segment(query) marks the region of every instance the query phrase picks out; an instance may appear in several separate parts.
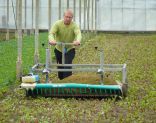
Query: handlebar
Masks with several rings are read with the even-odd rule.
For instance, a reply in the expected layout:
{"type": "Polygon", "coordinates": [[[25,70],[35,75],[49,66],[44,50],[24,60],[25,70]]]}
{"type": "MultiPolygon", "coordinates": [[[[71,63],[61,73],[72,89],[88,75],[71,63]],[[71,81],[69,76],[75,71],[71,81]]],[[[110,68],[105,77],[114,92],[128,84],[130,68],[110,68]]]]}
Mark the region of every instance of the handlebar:
{"type": "Polygon", "coordinates": [[[56,45],[74,45],[74,43],[66,43],[60,42],[56,42],[56,45]]]}
{"type": "MultiPolygon", "coordinates": [[[[62,64],[65,64],[65,54],[67,49],[64,47],[67,45],[74,45],[74,43],[66,43],[60,42],[56,42],[55,46],[56,45],[61,45],[62,49],[62,64]]],[[[50,43],[49,42],[49,44],[50,44],[50,43]]]]}
{"type": "MultiPolygon", "coordinates": [[[[57,43],[53,45],[58,45],[65,46],[70,45],[70,46],[75,44],[73,43],[69,43],[59,42],[55,42],[57,43]]],[[[50,42],[49,45],[51,45],[50,42]]],[[[80,45],[80,44],[79,43],[79,45],[80,45]]]]}

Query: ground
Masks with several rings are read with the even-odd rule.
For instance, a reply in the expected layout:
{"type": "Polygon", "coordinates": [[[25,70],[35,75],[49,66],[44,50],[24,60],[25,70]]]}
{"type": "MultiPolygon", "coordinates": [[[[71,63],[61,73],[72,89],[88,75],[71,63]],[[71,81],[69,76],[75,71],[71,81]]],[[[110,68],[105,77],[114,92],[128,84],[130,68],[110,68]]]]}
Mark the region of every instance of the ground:
{"type": "MultiPolygon", "coordinates": [[[[127,75],[129,84],[128,97],[119,100],[111,99],[78,99],[70,98],[66,99],[62,98],[46,98],[42,97],[34,98],[26,98],[23,90],[21,90],[17,84],[11,87],[4,97],[1,98],[0,103],[0,120],[2,123],[11,122],[44,122],[42,123],[55,122],[59,123],[66,122],[84,122],[88,123],[93,122],[104,122],[108,123],[117,122],[129,122],[127,123],[136,122],[148,122],[154,123],[156,120],[156,70],[156,34],[106,34],[100,33],[83,40],[81,47],[77,51],[76,58],[74,59],[74,63],[99,63],[99,56],[97,52],[95,52],[94,47],[97,46],[100,48],[104,49],[105,63],[108,64],[120,64],[127,63],[127,75]]],[[[89,36],[86,33],[85,36],[89,36]]],[[[118,78],[118,75],[115,76],[118,78]]]]}

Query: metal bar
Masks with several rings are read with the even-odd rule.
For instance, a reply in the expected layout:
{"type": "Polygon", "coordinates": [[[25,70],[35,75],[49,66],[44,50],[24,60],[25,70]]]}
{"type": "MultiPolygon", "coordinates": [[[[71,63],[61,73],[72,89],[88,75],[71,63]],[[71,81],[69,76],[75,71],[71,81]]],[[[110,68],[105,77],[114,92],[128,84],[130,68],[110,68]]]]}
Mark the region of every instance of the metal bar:
{"type": "MultiPolygon", "coordinates": [[[[89,71],[87,72],[97,72],[98,70],[98,68],[84,68],[70,69],[54,69],[48,68],[48,71],[51,72],[60,72],[58,71],[66,72],[70,71],[77,72],[83,72],[84,71],[85,72],[89,71]]],[[[118,72],[124,70],[121,68],[104,68],[105,72],[118,72]]],[[[43,69],[34,69],[35,72],[43,72],[43,69]]]]}
{"type": "Polygon", "coordinates": [[[52,88],[56,89],[57,87],[57,89],[66,88],[76,88],[80,89],[84,88],[85,90],[85,88],[96,89],[110,89],[117,90],[121,90],[121,86],[119,85],[97,85],[83,84],[70,83],[62,84],[47,83],[43,84],[45,83],[37,84],[28,84],[22,83],[21,86],[21,88],[26,88],[26,89],[30,88],[41,89],[45,88],[49,88],[53,89],[52,88]]]}
{"type": "Polygon", "coordinates": [[[55,44],[63,46],[62,47],[62,63],[64,66],[65,62],[65,45],[73,45],[73,43],[68,43],[58,42],[55,44]]]}
{"type": "MultiPolygon", "coordinates": [[[[100,67],[100,64],[63,64],[65,65],[59,64],[53,64],[50,66],[82,66],[82,67],[87,66],[91,66],[94,67],[92,66],[99,67],[100,67]]],[[[104,67],[117,68],[121,68],[122,69],[124,65],[125,64],[103,64],[104,67]]],[[[46,64],[38,63],[38,66],[43,66],[46,64]]]]}
{"type": "Polygon", "coordinates": [[[35,64],[32,68],[32,70],[36,69],[39,65],[40,64],[35,64]]]}
{"type": "Polygon", "coordinates": [[[54,66],[76,66],[74,67],[79,66],[80,68],[80,66],[84,67],[84,66],[88,67],[86,66],[99,67],[100,67],[100,64],[63,64],[65,65],[59,64],[52,64],[51,67],[54,66]]]}
{"type": "MultiPolygon", "coordinates": [[[[96,72],[98,71],[98,68],[84,68],[70,69],[52,69],[48,68],[49,71],[54,72],[60,72],[58,71],[66,72],[71,71],[75,72],[78,71],[76,72],[81,71],[79,72],[84,71],[93,72],[91,71],[96,72]]],[[[113,72],[118,71],[122,71],[122,69],[118,68],[113,69],[115,68],[105,68],[105,71],[115,71],[113,72]]]]}
{"type": "Polygon", "coordinates": [[[126,79],[127,73],[126,68],[126,64],[124,64],[122,71],[122,82],[126,84],[128,84],[126,80],[127,78],[126,79]]]}
{"type": "Polygon", "coordinates": [[[45,68],[42,72],[46,75],[45,83],[48,83],[49,78],[49,74],[48,76],[49,72],[48,69],[50,65],[50,49],[47,48],[46,51],[46,64],[45,68]]]}
{"type": "Polygon", "coordinates": [[[66,44],[62,43],[62,65],[66,64],[65,63],[65,45],[66,44]]]}
{"type": "Polygon", "coordinates": [[[100,72],[101,70],[100,77],[101,78],[100,81],[102,85],[104,82],[103,83],[104,79],[104,66],[103,68],[104,62],[104,55],[103,50],[100,50],[100,72]]]}
{"type": "Polygon", "coordinates": [[[100,69],[103,69],[104,61],[104,54],[102,49],[100,52],[100,69]]]}
{"type": "MultiPolygon", "coordinates": [[[[40,66],[44,66],[46,65],[42,63],[37,63],[37,64],[40,68],[40,66]]],[[[35,65],[34,64],[34,66],[35,66],[35,65]]]]}
{"type": "Polygon", "coordinates": [[[50,65],[50,49],[47,48],[46,51],[46,69],[48,69],[50,65]]]}
{"type": "MultiPolygon", "coordinates": [[[[65,65],[61,64],[53,64],[50,66],[84,66],[82,67],[87,66],[95,66],[100,67],[100,64],[63,64],[65,65]]],[[[118,67],[122,69],[123,65],[124,64],[103,64],[104,67],[108,67],[115,68],[113,67],[117,68],[118,68],[118,67]]]]}
{"type": "Polygon", "coordinates": [[[55,44],[60,45],[73,45],[73,43],[68,43],[58,42],[55,44]]]}

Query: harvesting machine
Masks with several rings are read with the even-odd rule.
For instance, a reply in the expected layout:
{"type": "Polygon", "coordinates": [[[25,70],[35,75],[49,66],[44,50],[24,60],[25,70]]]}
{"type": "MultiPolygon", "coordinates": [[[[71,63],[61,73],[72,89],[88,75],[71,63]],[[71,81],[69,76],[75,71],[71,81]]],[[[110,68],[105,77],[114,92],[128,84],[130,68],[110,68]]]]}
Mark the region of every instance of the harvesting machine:
{"type": "Polygon", "coordinates": [[[68,45],[74,45],[71,43],[67,43],[57,42],[59,43],[57,44],[62,46],[62,64],[56,64],[52,63],[50,58],[51,54],[50,47],[46,48],[46,63],[44,64],[39,64],[41,63],[35,64],[31,69],[31,73],[27,76],[23,76],[22,78],[22,82],[20,86],[22,88],[26,91],[26,96],[30,96],[34,97],[38,96],[51,97],[97,97],[101,98],[106,97],[115,97],[113,96],[121,97],[125,97],[127,93],[127,89],[128,85],[126,71],[126,64],[104,64],[104,54],[103,50],[97,50],[100,51],[100,64],[65,64],[65,55],[64,48],[68,45]],[[98,74],[99,74],[100,79],[99,84],[90,84],[70,83],[58,83],[51,81],[49,81],[49,74],[52,73],[57,72],[61,72],[59,71],[86,72],[94,72],[98,74]],[[106,85],[104,81],[105,73],[106,72],[120,72],[122,73],[122,77],[121,81],[116,83],[116,85],[106,85]],[[40,80],[39,75],[35,73],[41,73],[46,76],[44,82],[40,80]],[[73,68],[71,69],[60,69],[56,68],[59,66],[70,66],[73,68]]]}

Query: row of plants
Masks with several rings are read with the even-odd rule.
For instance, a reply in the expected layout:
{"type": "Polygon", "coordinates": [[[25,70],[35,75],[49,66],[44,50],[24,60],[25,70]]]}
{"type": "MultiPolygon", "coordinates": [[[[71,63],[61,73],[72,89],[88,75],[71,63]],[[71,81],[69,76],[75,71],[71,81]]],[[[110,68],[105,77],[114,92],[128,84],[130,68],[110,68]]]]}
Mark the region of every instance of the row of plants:
{"type": "MultiPolygon", "coordinates": [[[[1,39],[0,44],[0,56],[1,54],[0,61],[1,61],[0,66],[1,67],[0,72],[0,96],[4,96],[2,95],[7,92],[7,91],[10,87],[14,86],[16,79],[16,65],[18,50],[17,43],[17,39],[15,39],[15,38],[8,41],[4,41],[2,37],[1,39]]],[[[29,73],[30,68],[31,68],[34,63],[34,50],[35,41],[34,43],[35,38],[34,35],[27,36],[23,35],[22,46],[22,70],[24,75],[29,73]]],[[[45,63],[45,49],[47,48],[48,44],[48,33],[40,33],[39,38],[39,57],[40,63],[45,63]]],[[[83,35],[82,44],[84,41],[84,39],[88,39],[93,36],[92,35],[84,33],[83,35]]],[[[0,36],[3,37],[6,35],[4,34],[0,36]]],[[[54,58],[54,54],[52,54],[52,58],[54,58]]]]}
{"type": "MultiPolygon", "coordinates": [[[[125,98],[117,101],[114,99],[80,99],[70,98],[66,99],[62,98],[46,98],[42,97],[34,98],[26,98],[24,91],[17,86],[11,90],[7,91],[10,92],[0,102],[0,120],[2,123],[9,122],[41,122],[45,123],[50,122],[58,122],[56,123],[65,122],[103,122],[141,122],[149,122],[154,123],[156,119],[156,79],[156,47],[156,36],[153,34],[111,34],[97,33],[99,34],[89,36],[89,34],[85,34],[86,37],[83,39],[81,47],[77,49],[76,59],[75,57],[74,63],[94,63],[92,62],[99,63],[99,57],[94,48],[96,46],[100,48],[104,49],[105,63],[121,64],[126,63],[127,65],[127,72],[129,85],[128,96],[125,98]]],[[[23,65],[27,65],[24,68],[26,73],[29,67],[33,62],[28,63],[28,61],[32,61],[33,57],[33,43],[34,37],[25,37],[27,40],[27,44],[25,40],[25,45],[29,46],[25,49],[25,59],[23,65]],[[32,56],[27,54],[32,52],[32,56]]],[[[47,33],[41,34],[40,43],[43,43],[43,41],[47,40],[47,33]]],[[[41,60],[42,58],[44,62],[44,48],[39,48],[42,49],[43,57],[41,54],[41,60]]]]}

